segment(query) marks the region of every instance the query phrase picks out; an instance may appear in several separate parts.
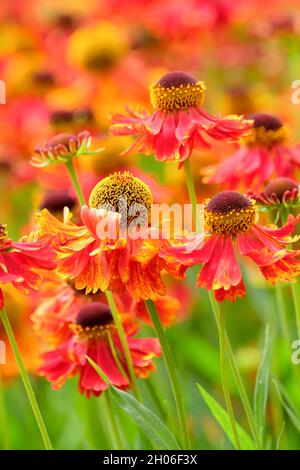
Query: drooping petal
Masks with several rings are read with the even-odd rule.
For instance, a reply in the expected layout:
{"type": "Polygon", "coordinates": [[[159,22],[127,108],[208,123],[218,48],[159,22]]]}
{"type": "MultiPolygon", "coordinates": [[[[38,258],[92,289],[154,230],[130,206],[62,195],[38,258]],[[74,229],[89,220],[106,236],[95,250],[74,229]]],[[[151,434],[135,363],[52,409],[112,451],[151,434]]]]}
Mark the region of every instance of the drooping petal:
{"type": "Polygon", "coordinates": [[[235,257],[232,241],[230,237],[221,237],[217,236],[217,237],[210,259],[205,263],[200,272],[197,281],[197,286],[207,288],[208,290],[212,289],[217,290],[221,289],[228,290],[233,286],[237,285],[241,282],[242,278],[241,272],[235,257]]]}
{"type": "Polygon", "coordinates": [[[155,146],[155,154],[158,160],[163,161],[173,159],[177,151],[178,145],[175,135],[175,124],[174,117],[173,113],[169,112],[170,113],[166,113],[161,129],[160,133],[156,135],[154,142],[155,146]]]}

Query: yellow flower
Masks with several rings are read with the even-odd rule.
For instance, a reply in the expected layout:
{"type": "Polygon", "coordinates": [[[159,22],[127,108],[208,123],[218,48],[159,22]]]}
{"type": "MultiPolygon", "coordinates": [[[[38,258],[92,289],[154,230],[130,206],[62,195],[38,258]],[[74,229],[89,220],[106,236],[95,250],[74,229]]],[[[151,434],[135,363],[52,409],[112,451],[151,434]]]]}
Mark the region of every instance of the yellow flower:
{"type": "Polygon", "coordinates": [[[103,71],[108,69],[120,61],[127,51],[128,45],[126,37],[110,22],[99,22],[95,24],[86,26],[75,31],[70,39],[68,47],[68,57],[71,64],[75,66],[93,71],[103,71]]]}

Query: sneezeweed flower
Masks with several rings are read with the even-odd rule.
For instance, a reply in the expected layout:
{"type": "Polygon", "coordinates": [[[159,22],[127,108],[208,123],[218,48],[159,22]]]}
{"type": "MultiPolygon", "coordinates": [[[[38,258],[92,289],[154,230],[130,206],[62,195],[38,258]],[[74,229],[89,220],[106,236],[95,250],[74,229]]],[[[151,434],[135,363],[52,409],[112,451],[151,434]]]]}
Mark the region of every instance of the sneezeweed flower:
{"type": "Polygon", "coordinates": [[[89,206],[83,206],[81,210],[81,217],[82,225],[78,226],[72,223],[70,217],[66,217],[64,222],[60,222],[45,209],[37,216],[37,221],[41,234],[48,239],[50,244],[54,243],[58,256],[58,273],[65,279],[74,279],[76,289],[85,289],[86,293],[110,290],[121,292],[125,290],[137,301],[149,298],[153,300],[167,292],[161,276],[165,271],[176,277],[183,277],[185,269],[183,265],[173,259],[161,255],[162,248],[165,243],[158,231],[144,224],[140,236],[136,238],[131,236],[132,219],[131,209],[136,205],[141,206],[148,211],[152,201],[151,191],[143,182],[129,173],[125,172],[111,175],[98,183],[92,191],[89,200],[89,206]],[[124,219],[124,198],[126,198],[127,223],[125,228],[124,219]],[[118,210],[118,199],[122,199],[122,215],[118,210]],[[104,209],[108,204],[116,211],[104,209]]]}
{"type": "Polygon", "coordinates": [[[222,191],[206,202],[204,209],[205,232],[180,246],[171,248],[167,251],[188,265],[204,263],[197,280],[197,286],[214,291],[215,298],[219,301],[227,299],[235,301],[237,297],[244,297],[245,289],[240,268],[236,258],[236,252],[244,256],[251,258],[258,267],[266,280],[273,284],[278,280],[291,281],[300,274],[300,251],[290,250],[286,246],[300,237],[290,237],[300,217],[289,215],[286,225],[280,228],[272,226],[262,226],[257,223],[257,214],[255,202],[240,193],[233,191],[222,191]]]}
{"type": "Polygon", "coordinates": [[[192,76],[184,72],[170,72],[165,75],[157,82],[150,86],[150,99],[155,111],[151,113],[129,109],[129,116],[119,115],[112,116],[112,125],[111,130],[114,135],[128,135],[137,136],[136,141],[122,154],[126,155],[132,152],[139,152],[147,154],[154,153],[157,159],[161,161],[175,160],[182,162],[190,155],[193,149],[204,149],[209,148],[207,137],[222,141],[235,142],[248,132],[252,125],[252,121],[246,121],[235,115],[223,118],[209,114],[201,108],[206,88],[204,82],[195,80],[192,76]]]}
{"type": "Polygon", "coordinates": [[[37,202],[35,206],[34,212],[39,211],[46,209],[57,218],[62,221],[64,217],[64,209],[67,208],[73,213],[74,220],[78,220],[79,215],[80,211],[80,207],[76,198],[69,191],[62,189],[53,189],[46,191],[44,195],[37,194],[35,198],[37,202]]]}
{"type": "Polygon", "coordinates": [[[63,130],[65,133],[67,128],[74,131],[75,128],[78,132],[84,129],[88,126],[90,128],[95,126],[95,118],[92,111],[89,107],[84,107],[71,110],[62,108],[54,110],[50,113],[49,119],[51,127],[56,131],[63,130]]]}
{"type": "MultiPolygon", "coordinates": [[[[43,363],[39,370],[41,375],[45,376],[52,384],[54,389],[59,389],[69,377],[79,374],[79,390],[88,397],[92,395],[99,396],[108,386],[89,363],[86,356],[91,358],[107,376],[111,384],[121,389],[128,389],[130,386],[123,349],[109,307],[101,302],[89,302],[80,308],[73,320],[67,319],[65,323],[70,335],[54,349],[43,354],[43,363]]],[[[123,322],[129,348],[133,363],[134,371],[137,377],[146,378],[154,368],[152,361],[153,357],[161,355],[158,340],[154,338],[134,338],[138,326],[127,317],[123,322]]]]}
{"type": "Polygon", "coordinates": [[[273,206],[277,207],[282,204],[285,206],[292,206],[297,204],[299,192],[299,187],[298,183],[291,179],[286,177],[280,177],[273,180],[267,184],[263,192],[257,194],[252,191],[248,191],[248,196],[256,200],[260,204],[269,206],[273,206]]]}
{"type": "Polygon", "coordinates": [[[66,133],[57,134],[41,146],[36,147],[34,155],[31,158],[31,165],[38,167],[44,167],[52,164],[61,163],[66,163],[70,160],[76,157],[93,154],[102,151],[102,149],[88,151],[91,143],[91,137],[89,131],[84,131],[75,135],[66,133]]]}
{"type": "Polygon", "coordinates": [[[53,191],[48,191],[45,195],[40,204],[39,210],[46,209],[52,213],[56,215],[63,212],[64,207],[68,207],[71,211],[76,205],[76,199],[66,191],[62,190],[57,190],[53,191]]]}
{"type": "Polygon", "coordinates": [[[127,40],[122,31],[112,23],[104,21],[82,27],[76,30],[70,38],[67,53],[70,63],[80,68],[83,68],[91,72],[105,72],[116,66],[125,55],[128,48],[127,40]]]}
{"type": "MultiPolygon", "coordinates": [[[[39,270],[50,270],[55,269],[56,265],[54,253],[50,245],[43,240],[33,239],[33,241],[26,241],[14,242],[8,237],[7,230],[5,225],[0,225],[0,284],[11,284],[17,289],[26,294],[33,290],[37,290],[42,281],[42,276],[39,270]]],[[[3,293],[0,288],[0,308],[2,308],[4,303],[3,293]]]]}
{"type": "Polygon", "coordinates": [[[300,167],[300,149],[299,145],[292,146],[288,144],[288,139],[290,132],[288,125],[284,124],[278,117],[268,114],[258,114],[249,114],[246,118],[253,119],[254,122],[252,131],[244,140],[243,144],[234,154],[217,165],[206,168],[203,173],[205,177],[204,181],[207,183],[220,184],[226,188],[233,189],[244,186],[245,188],[262,189],[263,185],[272,178],[281,177],[295,178],[296,174],[300,167]]]}

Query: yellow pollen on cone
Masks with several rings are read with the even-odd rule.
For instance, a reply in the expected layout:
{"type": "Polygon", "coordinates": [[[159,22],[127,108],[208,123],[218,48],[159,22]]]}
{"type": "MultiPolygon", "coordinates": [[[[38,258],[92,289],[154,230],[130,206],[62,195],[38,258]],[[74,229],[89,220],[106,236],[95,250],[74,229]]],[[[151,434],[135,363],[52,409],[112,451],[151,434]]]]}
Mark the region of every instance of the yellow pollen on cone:
{"type": "Polygon", "coordinates": [[[203,81],[199,81],[194,84],[182,84],[178,86],[163,87],[157,83],[150,85],[150,99],[154,108],[164,111],[172,111],[191,107],[202,104],[206,87],[203,81]]]}
{"type": "Polygon", "coordinates": [[[256,222],[257,218],[257,214],[256,209],[254,203],[251,205],[242,209],[236,210],[232,210],[226,213],[219,213],[205,209],[204,214],[204,218],[206,226],[214,233],[218,234],[222,236],[235,236],[246,231],[250,229],[252,225],[256,222]]]}

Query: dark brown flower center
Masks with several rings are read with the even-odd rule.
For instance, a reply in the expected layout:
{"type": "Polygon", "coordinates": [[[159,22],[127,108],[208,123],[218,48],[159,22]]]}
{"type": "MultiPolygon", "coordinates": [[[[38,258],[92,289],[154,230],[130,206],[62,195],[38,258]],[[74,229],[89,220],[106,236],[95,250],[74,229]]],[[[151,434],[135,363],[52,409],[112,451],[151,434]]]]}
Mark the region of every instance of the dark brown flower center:
{"type": "Polygon", "coordinates": [[[168,73],[161,77],[157,84],[158,85],[164,88],[168,88],[172,87],[179,88],[182,84],[183,86],[188,85],[195,85],[196,81],[192,76],[187,73],[180,71],[174,71],[168,73]]]}
{"type": "Polygon", "coordinates": [[[70,195],[65,191],[57,190],[59,191],[52,191],[46,194],[46,195],[40,206],[40,210],[45,209],[51,212],[58,212],[62,211],[66,207],[72,210],[76,204],[76,199],[70,195]]]}
{"type": "Polygon", "coordinates": [[[54,77],[52,73],[51,75],[51,72],[45,71],[38,71],[33,74],[33,79],[36,85],[44,87],[50,87],[54,85],[55,83],[54,77]]]}
{"type": "Polygon", "coordinates": [[[249,146],[261,146],[269,148],[272,148],[273,146],[283,144],[287,139],[290,133],[289,126],[285,124],[276,116],[268,114],[260,113],[247,114],[246,119],[253,120],[253,127],[251,133],[245,139],[245,143],[249,146]]]}
{"type": "Polygon", "coordinates": [[[256,217],[255,207],[249,198],[235,191],[224,191],[219,193],[206,203],[204,214],[205,222],[208,227],[213,233],[217,233],[224,236],[234,236],[247,230],[255,223],[256,217]]]}
{"type": "Polygon", "coordinates": [[[164,111],[174,111],[180,109],[186,109],[201,104],[203,100],[206,87],[203,82],[199,81],[198,82],[190,75],[184,72],[178,71],[174,71],[166,74],[150,87],[150,96],[151,102],[155,109],[158,109],[164,111]]]}
{"type": "Polygon", "coordinates": [[[109,306],[101,302],[91,302],[82,307],[78,314],[76,318],[76,324],[84,328],[88,327],[101,326],[105,326],[113,322],[113,318],[109,306]]]}
{"type": "Polygon", "coordinates": [[[277,130],[281,128],[283,124],[281,120],[277,117],[273,115],[269,114],[261,113],[251,113],[246,116],[246,119],[250,119],[254,121],[253,126],[255,128],[263,127],[267,130],[273,130],[273,131],[277,130]]]}
{"type": "Polygon", "coordinates": [[[222,191],[216,195],[210,200],[206,206],[206,209],[211,212],[218,214],[226,214],[231,211],[241,210],[250,207],[252,204],[251,200],[239,193],[234,191],[222,191]]]}
{"type": "Polygon", "coordinates": [[[270,182],[266,187],[264,191],[264,192],[267,197],[271,197],[274,193],[276,195],[280,202],[283,200],[283,197],[286,192],[289,192],[293,190],[298,190],[298,185],[296,182],[289,178],[285,177],[279,177],[270,182]]]}
{"type": "Polygon", "coordinates": [[[50,115],[50,122],[52,125],[63,124],[68,124],[73,122],[73,112],[68,110],[54,110],[50,115]]]}
{"type": "Polygon", "coordinates": [[[115,328],[115,326],[111,312],[108,306],[101,302],[90,302],[80,309],[77,315],[75,323],[70,325],[71,329],[79,336],[83,339],[96,340],[104,335],[111,330],[115,328]]]}

